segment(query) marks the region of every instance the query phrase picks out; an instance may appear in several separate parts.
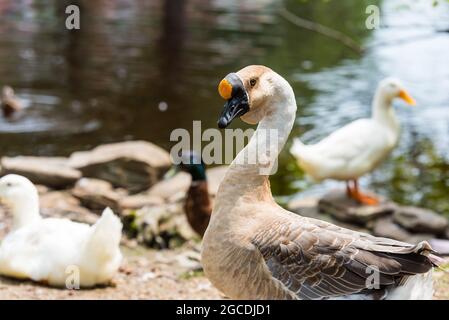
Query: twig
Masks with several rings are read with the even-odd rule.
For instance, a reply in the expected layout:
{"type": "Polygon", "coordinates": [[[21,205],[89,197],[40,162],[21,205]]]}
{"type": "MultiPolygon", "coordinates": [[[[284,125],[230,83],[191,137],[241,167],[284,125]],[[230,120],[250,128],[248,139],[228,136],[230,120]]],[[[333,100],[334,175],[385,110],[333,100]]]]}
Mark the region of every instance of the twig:
{"type": "Polygon", "coordinates": [[[341,32],[323,25],[316,22],[305,19],[299,17],[287,10],[285,6],[282,6],[279,11],[279,14],[285,19],[293,24],[297,26],[323,35],[329,38],[336,40],[360,54],[365,50],[354,40],[352,38],[341,32]]]}

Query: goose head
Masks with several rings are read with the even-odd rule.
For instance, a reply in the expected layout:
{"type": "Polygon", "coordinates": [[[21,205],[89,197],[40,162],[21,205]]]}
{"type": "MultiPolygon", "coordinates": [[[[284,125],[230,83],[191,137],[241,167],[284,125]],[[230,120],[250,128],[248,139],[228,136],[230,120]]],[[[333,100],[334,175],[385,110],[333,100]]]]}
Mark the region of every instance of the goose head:
{"type": "Polygon", "coordinates": [[[35,202],[38,201],[38,194],[37,190],[31,181],[21,175],[10,174],[5,176],[0,179],[0,198],[3,203],[10,207],[17,207],[17,206],[31,201],[35,202]]]}
{"type": "Polygon", "coordinates": [[[218,121],[219,128],[226,128],[235,118],[239,117],[245,122],[251,124],[255,124],[261,121],[269,111],[270,106],[275,105],[274,101],[282,96],[281,92],[287,88],[291,88],[285,80],[269,68],[264,66],[257,65],[253,65],[244,68],[237,72],[228,74],[219,84],[218,91],[221,97],[226,100],[223,111],[218,121]]]}
{"type": "Polygon", "coordinates": [[[383,97],[385,101],[391,101],[396,98],[400,98],[410,105],[416,105],[415,101],[410,95],[399,80],[394,78],[386,78],[379,83],[378,90],[378,94],[383,97]]]}

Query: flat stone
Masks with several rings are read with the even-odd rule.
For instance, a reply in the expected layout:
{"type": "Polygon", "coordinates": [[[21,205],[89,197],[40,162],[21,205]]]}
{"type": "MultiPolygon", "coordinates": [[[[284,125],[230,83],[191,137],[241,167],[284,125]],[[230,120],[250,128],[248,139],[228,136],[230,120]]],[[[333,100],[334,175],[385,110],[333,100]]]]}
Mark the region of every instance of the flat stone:
{"type": "Polygon", "coordinates": [[[382,202],[378,205],[374,206],[362,205],[354,200],[347,197],[346,192],[340,190],[336,190],[328,193],[321,198],[318,203],[318,207],[321,212],[327,213],[339,220],[344,222],[348,222],[356,224],[364,224],[379,217],[393,213],[396,207],[397,206],[390,202],[382,202]]]}
{"type": "Polygon", "coordinates": [[[40,196],[40,208],[41,212],[44,217],[61,218],[65,218],[82,223],[93,224],[97,221],[98,215],[91,212],[85,208],[81,206],[80,200],[72,196],[69,192],[63,191],[51,191],[40,196]]]}
{"type": "MultiPolygon", "coordinates": [[[[163,180],[159,182],[149,189],[148,194],[154,196],[160,197],[169,202],[174,202],[179,201],[185,198],[185,194],[189,188],[191,182],[191,178],[189,174],[184,172],[180,172],[171,178],[163,180]]],[[[227,172],[228,166],[220,166],[212,168],[206,170],[206,174],[208,183],[208,187],[209,193],[212,198],[216,195],[220,184],[224,177],[226,172],[227,172]]]]}
{"type": "Polygon", "coordinates": [[[410,233],[399,225],[395,223],[391,217],[382,217],[373,222],[372,234],[376,236],[394,239],[400,241],[407,241],[411,237],[410,233]]]}
{"type": "Polygon", "coordinates": [[[21,156],[16,157],[3,157],[1,160],[1,175],[12,174],[16,174],[24,176],[31,180],[35,184],[40,184],[54,188],[64,188],[74,184],[81,176],[81,172],[69,166],[67,158],[59,157],[43,157],[21,156]]]}
{"type": "Polygon", "coordinates": [[[435,238],[434,234],[420,233],[418,234],[412,234],[405,242],[413,244],[417,244],[424,241],[430,241],[430,240],[435,238]]]}
{"type": "Polygon", "coordinates": [[[161,198],[157,196],[153,196],[146,194],[137,194],[135,195],[127,196],[121,199],[120,199],[119,203],[121,210],[135,209],[139,209],[145,207],[155,206],[162,205],[164,204],[164,200],[161,198]]]}
{"type": "Polygon", "coordinates": [[[179,172],[173,177],[168,179],[162,180],[154,185],[154,186],[148,190],[148,195],[153,196],[159,197],[165,200],[167,200],[174,195],[180,193],[185,194],[189,187],[191,182],[191,178],[189,174],[184,172],[179,172]]]}
{"type": "Polygon", "coordinates": [[[320,212],[318,206],[319,198],[311,197],[306,198],[299,198],[291,200],[287,205],[287,209],[304,217],[316,219],[328,222],[336,225],[340,227],[360,232],[369,233],[368,229],[362,227],[358,224],[347,223],[333,218],[331,215],[320,212]]]}
{"type": "Polygon", "coordinates": [[[120,207],[119,203],[120,199],[120,195],[116,192],[114,190],[112,186],[109,182],[97,179],[89,178],[82,178],[76,183],[75,187],[71,191],[73,195],[81,201],[82,205],[97,212],[101,212],[107,207],[111,208],[112,210],[117,212],[120,211],[120,207]]]}
{"type": "Polygon", "coordinates": [[[128,141],[124,142],[102,145],[97,147],[90,151],[76,152],[71,155],[69,163],[72,167],[80,170],[85,177],[90,177],[108,181],[116,187],[121,187],[125,188],[132,193],[137,193],[147,189],[155,184],[171,166],[171,162],[169,153],[157,146],[151,143],[143,141],[128,141]]]}
{"type": "Polygon", "coordinates": [[[444,217],[430,210],[421,208],[413,207],[399,207],[395,212],[393,216],[394,221],[412,232],[429,233],[436,235],[440,235],[443,234],[448,226],[448,220],[444,217]]]}
{"type": "Polygon", "coordinates": [[[172,216],[172,218],[160,224],[159,228],[161,234],[169,235],[167,243],[167,247],[174,248],[180,245],[186,241],[192,239],[198,238],[198,236],[195,232],[190,226],[188,222],[185,214],[180,214],[172,216]]]}
{"type": "Polygon", "coordinates": [[[37,190],[39,195],[45,194],[49,192],[50,192],[50,190],[47,186],[41,185],[35,185],[35,186],[37,190]]]}
{"type": "Polygon", "coordinates": [[[443,255],[449,255],[449,240],[443,239],[432,239],[428,241],[432,247],[438,254],[443,255]]]}
{"type": "Polygon", "coordinates": [[[141,209],[131,211],[127,210],[125,213],[125,224],[127,230],[130,235],[136,237],[139,242],[148,246],[155,248],[174,248],[192,239],[198,239],[197,235],[191,228],[188,223],[184,212],[182,203],[176,203],[174,204],[164,204],[159,206],[145,207],[141,209]]]}
{"type": "Polygon", "coordinates": [[[329,215],[321,213],[318,208],[318,203],[319,199],[310,197],[311,198],[299,198],[291,200],[287,204],[287,209],[304,217],[306,217],[323,220],[331,223],[332,219],[329,215]]]}

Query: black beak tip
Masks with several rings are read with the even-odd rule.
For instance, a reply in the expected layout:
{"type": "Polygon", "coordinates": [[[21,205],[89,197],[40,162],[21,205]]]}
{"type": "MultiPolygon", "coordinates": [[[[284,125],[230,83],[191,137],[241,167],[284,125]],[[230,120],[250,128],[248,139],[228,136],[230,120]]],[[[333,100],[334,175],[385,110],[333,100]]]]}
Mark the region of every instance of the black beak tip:
{"type": "Polygon", "coordinates": [[[227,119],[222,118],[220,120],[219,118],[218,124],[217,122],[219,128],[221,129],[225,129],[229,124],[226,120],[227,119]]]}

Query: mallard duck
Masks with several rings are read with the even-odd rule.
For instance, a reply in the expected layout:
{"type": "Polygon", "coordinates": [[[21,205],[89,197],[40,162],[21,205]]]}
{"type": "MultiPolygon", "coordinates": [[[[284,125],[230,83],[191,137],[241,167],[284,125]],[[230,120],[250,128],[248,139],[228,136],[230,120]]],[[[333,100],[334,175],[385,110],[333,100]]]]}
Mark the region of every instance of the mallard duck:
{"type": "Polygon", "coordinates": [[[8,118],[18,111],[20,111],[23,107],[21,103],[15,96],[14,90],[9,86],[4,86],[2,89],[1,102],[1,106],[4,117],[8,118]]]}
{"type": "Polygon", "coordinates": [[[110,281],[120,265],[122,257],[119,246],[121,236],[122,224],[109,208],[105,209],[100,219],[92,226],[85,224],[73,222],[67,219],[41,218],[39,211],[39,202],[38,193],[34,185],[27,178],[11,174],[0,178],[0,199],[12,210],[13,218],[12,230],[2,241],[0,247],[0,274],[11,277],[22,279],[28,279],[54,286],[61,287],[66,285],[66,281],[71,273],[75,278],[79,275],[79,287],[91,287],[98,284],[106,284],[110,281]]]}
{"type": "Polygon", "coordinates": [[[232,299],[383,299],[430,299],[432,295],[432,265],[437,259],[428,243],[424,242],[414,245],[350,230],[319,220],[303,217],[282,208],[274,200],[271,192],[267,168],[272,168],[289,135],[296,117],[296,103],[293,89],[283,77],[265,66],[249,66],[236,73],[229,74],[219,83],[219,93],[227,101],[218,123],[220,128],[225,128],[237,117],[250,124],[259,123],[256,131],[247,145],[236,157],[230,166],[218,190],[210,222],[203,239],[202,252],[202,262],[206,276],[219,290],[232,299]],[[271,140],[273,129],[277,134],[275,140],[271,140]],[[267,134],[271,135],[267,146],[267,134]]]}
{"type": "Polygon", "coordinates": [[[201,156],[192,151],[186,151],[182,153],[180,158],[181,162],[177,165],[166,176],[170,176],[179,171],[183,171],[189,173],[191,176],[191,182],[185,198],[184,207],[187,219],[192,229],[202,237],[209,223],[212,207],[206,174],[206,168],[201,156]]]}
{"type": "Polygon", "coordinates": [[[358,185],[358,178],[376,168],[390,153],[397,145],[400,133],[400,127],[395,115],[391,102],[397,97],[402,99],[411,105],[415,105],[415,101],[406,91],[398,79],[388,78],[380,82],[373,101],[371,118],[357,120],[337,130],[321,141],[312,145],[304,145],[299,139],[295,139],[290,151],[293,156],[297,159],[300,167],[316,181],[327,179],[346,180],[347,195],[360,203],[368,205],[375,205],[380,202],[376,197],[365,194],[360,191],[358,185]],[[353,181],[352,187],[349,181],[353,181]]]}

